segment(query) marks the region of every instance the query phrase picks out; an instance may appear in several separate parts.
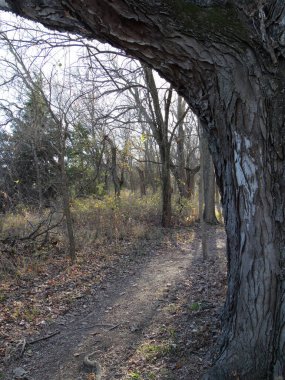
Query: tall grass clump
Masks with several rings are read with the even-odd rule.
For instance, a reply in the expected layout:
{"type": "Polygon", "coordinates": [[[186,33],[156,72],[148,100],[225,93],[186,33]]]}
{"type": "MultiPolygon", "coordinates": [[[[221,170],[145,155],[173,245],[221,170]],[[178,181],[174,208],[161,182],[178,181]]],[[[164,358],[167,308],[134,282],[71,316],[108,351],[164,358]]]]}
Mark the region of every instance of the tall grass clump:
{"type": "MultiPolygon", "coordinates": [[[[104,244],[111,242],[118,242],[122,240],[143,239],[151,239],[157,230],[160,229],[161,211],[161,199],[159,193],[152,193],[140,198],[138,194],[125,190],[121,194],[120,198],[116,198],[112,195],[107,195],[99,199],[95,197],[82,198],[74,200],[72,206],[75,224],[75,228],[77,240],[79,247],[85,247],[93,243],[104,244]]],[[[181,200],[173,199],[173,221],[175,225],[192,223],[195,220],[197,212],[192,202],[188,200],[181,200]]]]}
{"type": "Polygon", "coordinates": [[[119,199],[111,195],[107,195],[100,199],[93,197],[78,199],[74,200],[72,209],[74,217],[77,242],[82,246],[94,243],[104,244],[113,241],[117,242],[121,240],[125,240],[142,237],[143,238],[147,237],[151,229],[149,225],[154,225],[159,223],[159,214],[160,204],[158,194],[151,195],[141,198],[131,192],[123,191],[119,199]]]}

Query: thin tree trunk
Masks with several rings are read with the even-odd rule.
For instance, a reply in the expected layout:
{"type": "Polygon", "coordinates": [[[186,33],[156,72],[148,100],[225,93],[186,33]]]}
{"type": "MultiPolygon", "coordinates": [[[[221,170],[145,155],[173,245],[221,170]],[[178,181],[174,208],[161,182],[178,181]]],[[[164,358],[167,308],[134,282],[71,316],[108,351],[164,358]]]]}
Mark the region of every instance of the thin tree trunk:
{"type": "Polygon", "coordinates": [[[201,238],[202,254],[203,260],[207,260],[208,256],[208,246],[206,229],[205,216],[205,211],[204,182],[204,162],[205,156],[204,158],[203,143],[201,137],[201,127],[199,122],[200,147],[200,172],[199,193],[199,214],[201,233],[201,238]]]}
{"type": "Polygon", "coordinates": [[[36,149],[33,143],[32,144],[32,148],[34,159],[35,166],[36,172],[36,177],[38,194],[39,200],[38,198],[39,206],[39,211],[42,212],[43,206],[43,195],[42,182],[41,178],[40,167],[38,158],[37,154],[36,149]]]}
{"type": "Polygon", "coordinates": [[[192,169],[188,168],[186,168],[186,182],[188,198],[190,199],[194,197],[195,187],[195,177],[197,173],[198,173],[200,169],[200,165],[199,165],[192,169]]]}
{"type": "Polygon", "coordinates": [[[184,152],[185,144],[185,132],[184,130],[182,116],[185,112],[185,103],[182,97],[180,96],[178,97],[177,114],[177,119],[181,121],[178,127],[177,146],[177,173],[176,182],[178,187],[179,193],[181,197],[185,198],[189,197],[186,180],[186,173],[185,166],[186,168],[185,155],[185,150],[184,152]]]}
{"type": "Polygon", "coordinates": [[[139,175],[140,183],[140,189],[141,197],[146,196],[146,191],[145,178],[144,171],[138,167],[136,168],[137,170],[139,175]]]}
{"type": "Polygon", "coordinates": [[[75,240],[74,235],[73,222],[70,207],[70,201],[68,184],[65,165],[64,158],[64,154],[60,154],[60,161],[61,183],[61,188],[63,208],[63,212],[65,217],[67,234],[69,246],[69,256],[71,260],[72,264],[75,261],[76,257],[75,240]]]}
{"type": "Polygon", "coordinates": [[[163,146],[160,150],[161,164],[162,162],[161,169],[161,175],[162,197],[162,222],[161,222],[163,227],[170,227],[171,225],[172,212],[171,201],[171,189],[170,166],[170,153],[168,147],[165,150],[163,146]]]}
{"type": "Polygon", "coordinates": [[[130,189],[132,193],[135,193],[136,189],[136,185],[134,171],[134,167],[132,158],[130,158],[129,161],[129,177],[130,185],[130,189]]]}
{"type": "MultiPolygon", "coordinates": [[[[146,166],[146,177],[147,175],[146,186],[150,185],[154,194],[157,192],[158,188],[158,184],[157,184],[159,176],[160,176],[159,170],[159,166],[155,165],[155,166],[150,162],[148,162],[146,166]]],[[[148,155],[146,156],[146,160],[152,161],[156,161],[156,157],[153,145],[152,146],[153,142],[151,145],[149,143],[148,155]]]]}
{"type": "Polygon", "coordinates": [[[121,187],[123,182],[123,170],[121,174],[121,180],[119,177],[117,171],[117,149],[115,145],[109,136],[105,136],[105,140],[109,142],[111,149],[111,171],[114,187],[115,192],[115,196],[119,198],[120,196],[121,187]]]}
{"type": "Polygon", "coordinates": [[[217,224],[218,222],[215,213],[215,185],[214,168],[212,159],[209,150],[208,146],[208,142],[205,136],[202,128],[200,128],[200,151],[203,158],[203,185],[204,183],[203,190],[205,207],[204,210],[204,219],[206,223],[213,224],[217,224]]]}
{"type": "Polygon", "coordinates": [[[163,119],[162,110],[160,105],[160,101],[152,70],[149,67],[143,66],[145,78],[151,100],[152,113],[155,115],[150,124],[150,126],[155,137],[156,141],[159,146],[159,150],[161,163],[161,176],[162,198],[162,227],[170,227],[171,225],[172,210],[171,205],[171,189],[170,166],[170,143],[168,140],[168,130],[169,112],[173,91],[172,87],[169,88],[168,94],[165,106],[165,119],[163,119]]]}
{"type": "Polygon", "coordinates": [[[171,170],[177,184],[180,196],[186,198],[191,199],[191,196],[192,198],[194,194],[195,180],[195,175],[199,172],[200,168],[200,165],[199,165],[192,169],[187,167],[184,168],[186,176],[185,181],[185,183],[183,183],[177,169],[175,165],[171,162],[171,170]]]}

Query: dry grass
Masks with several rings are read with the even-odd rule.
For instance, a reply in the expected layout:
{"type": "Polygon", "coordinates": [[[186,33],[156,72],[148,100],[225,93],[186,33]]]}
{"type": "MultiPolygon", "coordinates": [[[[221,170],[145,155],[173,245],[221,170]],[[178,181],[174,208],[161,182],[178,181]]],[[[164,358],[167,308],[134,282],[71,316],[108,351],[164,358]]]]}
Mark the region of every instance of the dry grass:
{"type": "MultiPolygon", "coordinates": [[[[111,196],[107,196],[102,199],[88,198],[73,201],[73,212],[76,228],[77,241],[80,247],[88,245],[97,242],[105,243],[112,241],[118,242],[122,240],[143,239],[151,239],[156,228],[160,223],[160,198],[159,194],[152,194],[141,198],[135,194],[125,191],[119,200],[111,196]]],[[[174,199],[173,204],[173,220],[174,224],[189,224],[197,219],[198,209],[188,200],[178,201],[174,199]]]]}
{"type": "MultiPolygon", "coordinates": [[[[160,225],[160,214],[161,204],[159,194],[150,194],[144,197],[140,197],[136,194],[124,190],[119,200],[110,195],[100,199],[93,197],[72,200],[72,211],[78,258],[81,262],[89,254],[93,254],[99,250],[107,256],[109,251],[120,251],[127,242],[133,248],[140,248],[149,240],[160,240],[162,232],[160,225]]],[[[28,236],[41,221],[48,217],[50,209],[41,214],[35,211],[22,207],[15,213],[9,213],[5,215],[0,215],[0,242],[6,239],[15,240],[15,244],[9,245],[0,243],[0,279],[6,276],[16,276],[25,273],[26,275],[39,274],[44,270],[42,264],[52,260],[55,255],[64,255],[67,245],[64,226],[62,225],[54,229],[47,235],[42,235],[39,239],[23,241],[18,239],[28,236]]],[[[197,217],[198,209],[194,204],[187,200],[180,201],[173,198],[173,221],[175,225],[192,223],[197,217]]],[[[53,215],[53,220],[59,220],[61,216],[60,212],[53,215]]]]}
{"type": "Polygon", "coordinates": [[[96,199],[91,197],[85,199],[75,200],[73,204],[73,212],[75,225],[77,245],[79,249],[93,244],[103,244],[113,242],[118,243],[123,240],[142,239],[147,239],[151,229],[150,225],[159,225],[159,200],[157,196],[138,198],[134,195],[130,193],[124,192],[120,199],[116,199],[112,196],[107,196],[102,199],[96,199]]]}

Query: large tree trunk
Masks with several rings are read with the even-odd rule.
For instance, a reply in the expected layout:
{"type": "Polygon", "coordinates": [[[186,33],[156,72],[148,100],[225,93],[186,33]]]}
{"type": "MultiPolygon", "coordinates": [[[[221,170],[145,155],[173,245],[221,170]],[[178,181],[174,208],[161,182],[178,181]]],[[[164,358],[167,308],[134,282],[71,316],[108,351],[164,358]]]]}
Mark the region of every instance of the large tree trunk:
{"type": "Polygon", "coordinates": [[[223,346],[219,360],[220,366],[216,366],[208,378],[215,379],[234,378],[234,372],[243,379],[262,379],[271,378],[276,374],[285,377],[284,355],[285,323],[284,284],[284,191],[284,167],[282,163],[284,152],[284,113],[285,99],[280,96],[264,99],[262,94],[257,93],[255,98],[248,96],[245,104],[238,98],[234,99],[236,106],[233,112],[226,112],[223,120],[221,116],[217,122],[224,125],[225,136],[231,149],[225,150],[222,158],[214,151],[214,158],[222,193],[228,244],[228,292],[223,321],[223,346]],[[228,118],[236,122],[229,126],[225,123],[228,118]]]}
{"type": "Polygon", "coordinates": [[[183,95],[205,125],[210,148],[212,154],[222,198],[227,235],[228,273],[228,290],[223,321],[223,343],[220,356],[215,366],[207,375],[207,379],[250,379],[285,378],[285,227],[284,223],[285,157],[285,94],[285,5],[283,0],[246,1],[236,0],[191,0],[163,1],[143,0],[138,2],[131,0],[103,1],[85,0],[53,1],[51,6],[49,1],[24,0],[20,2],[8,1],[0,3],[0,7],[8,8],[59,29],[69,30],[110,42],[143,60],[159,71],[183,95]]]}

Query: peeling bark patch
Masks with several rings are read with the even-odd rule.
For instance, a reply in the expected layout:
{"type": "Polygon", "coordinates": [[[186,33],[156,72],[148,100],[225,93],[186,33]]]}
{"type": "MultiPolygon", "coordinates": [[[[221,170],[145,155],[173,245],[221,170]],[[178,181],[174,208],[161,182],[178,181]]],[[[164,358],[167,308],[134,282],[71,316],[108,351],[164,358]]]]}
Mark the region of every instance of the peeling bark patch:
{"type": "Polygon", "coordinates": [[[245,206],[246,215],[244,215],[245,219],[249,222],[255,213],[255,204],[254,199],[258,188],[257,171],[257,167],[249,153],[248,149],[251,145],[249,139],[235,133],[236,148],[234,151],[235,173],[238,186],[241,189],[239,190],[247,193],[242,197],[247,200],[245,206]]]}

